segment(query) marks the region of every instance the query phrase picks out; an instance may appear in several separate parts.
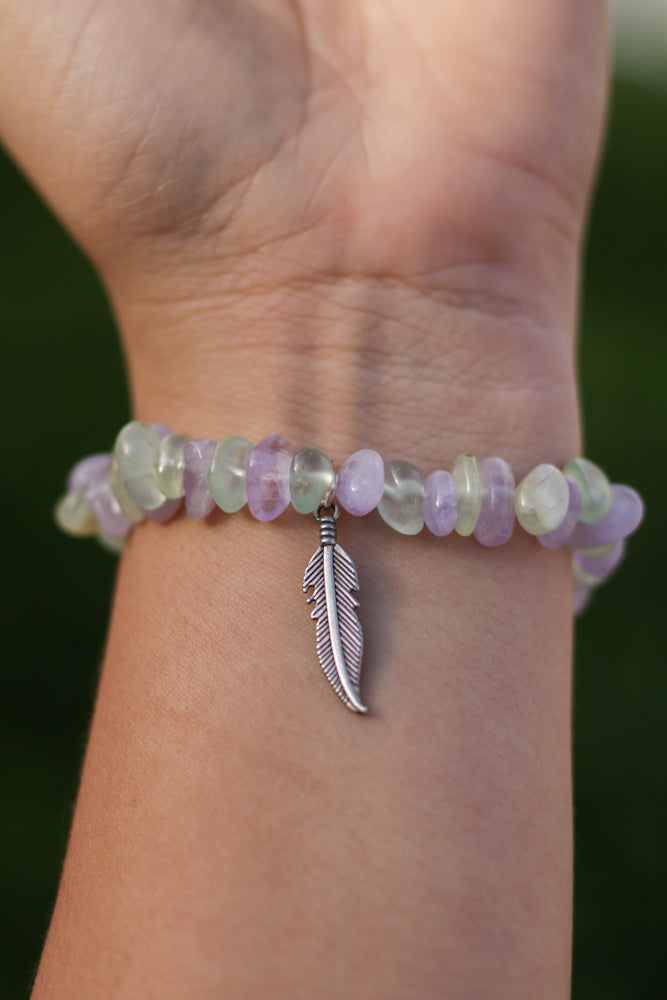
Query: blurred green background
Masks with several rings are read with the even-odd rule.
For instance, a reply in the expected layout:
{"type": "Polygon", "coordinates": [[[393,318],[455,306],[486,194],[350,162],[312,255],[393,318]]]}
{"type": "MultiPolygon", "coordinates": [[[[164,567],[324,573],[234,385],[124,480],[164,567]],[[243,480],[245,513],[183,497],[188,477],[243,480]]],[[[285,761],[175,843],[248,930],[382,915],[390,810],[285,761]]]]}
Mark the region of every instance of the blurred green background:
{"type": "MultiPolygon", "coordinates": [[[[577,627],[575,679],[576,902],[573,1000],[663,1000],[667,994],[665,943],[667,935],[667,739],[665,733],[667,678],[664,642],[666,550],[659,517],[665,516],[665,294],[667,287],[667,92],[619,81],[615,86],[607,147],[593,211],[583,287],[581,373],[587,452],[614,477],[637,486],[648,503],[646,526],[631,543],[624,570],[599,595],[577,627]]],[[[108,447],[129,413],[121,357],[106,299],[94,273],[10,162],[0,159],[0,185],[3,225],[0,278],[0,328],[3,336],[4,542],[2,750],[0,998],[27,997],[55,896],[93,702],[115,568],[115,559],[91,543],[78,543],[59,535],[50,513],[68,468],[81,456],[108,447]]]]}

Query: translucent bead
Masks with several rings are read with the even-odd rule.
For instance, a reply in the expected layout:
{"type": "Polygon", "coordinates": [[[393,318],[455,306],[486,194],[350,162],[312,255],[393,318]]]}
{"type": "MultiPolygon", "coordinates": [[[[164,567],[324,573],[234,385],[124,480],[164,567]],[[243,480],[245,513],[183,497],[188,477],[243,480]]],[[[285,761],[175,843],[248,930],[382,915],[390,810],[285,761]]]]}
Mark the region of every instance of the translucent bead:
{"type": "Polygon", "coordinates": [[[643,501],[637,492],[630,487],[622,484],[613,484],[611,488],[611,500],[610,509],[603,519],[594,524],[578,523],[567,544],[576,549],[590,549],[616,542],[632,533],[641,523],[643,516],[643,501]]]}
{"type": "Polygon", "coordinates": [[[334,482],[333,464],[330,458],[319,448],[309,445],[298,450],[292,460],[289,479],[290,493],[292,505],[297,512],[306,514],[315,512],[330,492],[334,482]]]}
{"type": "Polygon", "coordinates": [[[85,496],[95,516],[101,533],[116,538],[125,536],[133,526],[133,522],[124,515],[111,489],[106,472],[101,467],[96,476],[90,478],[86,489],[85,496]]]}
{"type": "Polygon", "coordinates": [[[182,506],[183,498],[177,498],[169,499],[165,498],[161,506],[153,510],[144,512],[148,520],[159,523],[164,523],[172,519],[178,512],[182,506]]]}
{"type": "Polygon", "coordinates": [[[175,433],[170,433],[162,438],[155,454],[153,472],[156,486],[164,496],[170,499],[177,499],[184,496],[183,476],[185,468],[185,461],[184,454],[188,439],[182,435],[175,433]]]}
{"type": "Polygon", "coordinates": [[[584,458],[576,458],[567,462],[563,469],[563,473],[578,485],[581,495],[581,505],[578,519],[583,523],[590,524],[597,523],[606,515],[609,509],[611,500],[611,491],[609,482],[606,475],[598,466],[584,458]]]}
{"type": "Polygon", "coordinates": [[[608,555],[609,553],[613,551],[617,543],[611,543],[611,544],[588,549],[575,550],[588,558],[598,559],[608,555]]]}
{"type": "Polygon", "coordinates": [[[538,536],[538,540],[543,547],[550,549],[559,548],[568,542],[577,524],[581,502],[581,496],[579,488],[573,480],[566,477],[569,493],[568,509],[565,517],[559,526],[552,531],[538,536]]]}
{"type": "Polygon", "coordinates": [[[141,522],[145,516],[142,510],[130,496],[119,474],[116,459],[113,454],[108,469],[108,479],[110,488],[121,510],[126,517],[135,524],[141,522]]]}
{"type": "Polygon", "coordinates": [[[98,525],[94,514],[85,496],[85,487],[76,490],[68,491],[59,501],[54,512],[54,517],[57,524],[65,533],[75,537],[85,537],[98,533],[98,525]]]}
{"type": "Polygon", "coordinates": [[[216,442],[210,439],[195,439],[187,443],[184,455],[185,462],[184,479],[185,498],[187,515],[193,519],[203,519],[211,513],[215,506],[215,501],[210,492],[207,481],[210,465],[216,446],[216,442]]]}
{"type": "Polygon", "coordinates": [[[474,531],[474,536],[482,545],[493,547],[503,544],[509,540],[513,532],[515,519],[514,503],[515,481],[511,468],[503,459],[496,457],[489,457],[480,462],[480,470],[482,490],[482,500],[480,512],[474,531]]]}
{"type": "Polygon", "coordinates": [[[378,511],[385,522],[402,534],[415,535],[423,529],[424,476],[420,469],[412,463],[402,460],[394,460],[385,465],[383,496],[378,505],[378,511]]]}
{"type": "Polygon", "coordinates": [[[384,463],[379,453],[371,449],[361,449],[347,458],[339,470],[336,492],[336,498],[345,511],[355,516],[365,516],[377,507],[382,497],[384,489],[384,463]]]}
{"type": "Polygon", "coordinates": [[[482,498],[482,489],[480,469],[477,459],[469,454],[460,454],[455,460],[452,472],[456,484],[458,511],[455,529],[460,536],[469,536],[474,530],[481,510],[482,498]]]}
{"type": "Polygon", "coordinates": [[[555,530],[563,522],[569,507],[570,493],[565,476],[554,466],[547,462],[538,466],[527,475],[516,490],[515,507],[517,518],[524,530],[533,535],[542,535],[555,530]]]}
{"type": "MultiPolygon", "coordinates": [[[[573,556],[573,568],[577,577],[589,586],[594,586],[606,579],[619,565],[625,555],[625,540],[620,540],[602,555],[591,555],[591,551],[574,551],[573,556]]],[[[600,550],[592,550],[596,552],[600,550]]]]}
{"type": "Polygon", "coordinates": [[[231,434],[220,441],[214,451],[208,475],[208,487],[218,506],[227,513],[234,513],[242,509],[247,502],[246,481],[246,469],[249,457],[253,449],[252,443],[243,437],[231,434]]]}
{"type": "Polygon", "coordinates": [[[425,480],[423,509],[424,521],[431,533],[437,536],[446,536],[454,530],[457,518],[457,493],[454,478],[450,472],[443,470],[436,470],[428,475],[425,480]]]}
{"type": "Polygon", "coordinates": [[[155,457],[160,445],[161,437],[155,429],[140,421],[132,421],[121,429],[114,446],[114,455],[118,469],[118,474],[129,495],[139,507],[149,510],[161,507],[165,496],[157,486],[154,476],[155,457]]]}
{"type": "Polygon", "coordinates": [[[249,508],[254,517],[262,521],[273,520],[283,513],[290,503],[289,478],[291,464],[294,452],[290,443],[283,435],[273,434],[262,439],[250,453],[246,470],[246,486],[249,508]]]}
{"type": "Polygon", "coordinates": [[[80,460],[72,469],[69,474],[67,481],[67,491],[72,492],[82,488],[86,488],[91,477],[97,477],[100,471],[100,469],[105,476],[109,466],[110,457],[109,453],[96,453],[80,460]]]}
{"type": "Polygon", "coordinates": [[[162,422],[151,422],[150,426],[157,432],[159,437],[162,439],[169,435],[174,434],[173,428],[166,424],[162,422]]]}

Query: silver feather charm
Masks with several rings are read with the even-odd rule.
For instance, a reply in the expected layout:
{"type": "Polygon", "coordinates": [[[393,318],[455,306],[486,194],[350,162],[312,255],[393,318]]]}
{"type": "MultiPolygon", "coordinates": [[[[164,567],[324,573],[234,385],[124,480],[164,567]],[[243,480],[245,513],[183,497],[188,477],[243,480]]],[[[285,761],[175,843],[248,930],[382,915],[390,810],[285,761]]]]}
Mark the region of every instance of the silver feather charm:
{"type": "Polygon", "coordinates": [[[360,697],[360,672],[363,648],[363,635],[355,609],[360,605],[354,593],[359,590],[357,573],[353,562],[337,542],[336,522],[338,510],[334,503],[333,508],[320,508],[316,517],[320,530],[320,547],[313,555],[306,569],[303,584],[304,594],[312,587],[314,592],[307,598],[308,604],[316,602],[310,616],[317,622],[316,638],[318,658],[327,679],[338,695],[351,710],[361,713],[368,712],[360,697]],[[333,513],[324,514],[324,509],[333,509],[333,513]]]}

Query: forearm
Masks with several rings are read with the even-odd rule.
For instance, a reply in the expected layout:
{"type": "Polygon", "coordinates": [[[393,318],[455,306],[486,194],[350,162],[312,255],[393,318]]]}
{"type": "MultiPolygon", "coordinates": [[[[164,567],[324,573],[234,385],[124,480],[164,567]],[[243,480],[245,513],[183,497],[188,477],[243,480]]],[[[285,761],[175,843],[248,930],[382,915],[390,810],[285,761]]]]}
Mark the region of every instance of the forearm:
{"type": "MultiPolygon", "coordinates": [[[[571,601],[568,560],[562,553],[545,551],[520,530],[500,549],[484,549],[472,539],[398,536],[376,516],[340,519],[341,542],[357,563],[365,650],[361,692],[372,710],[363,718],[344,710],[322,678],[300,580],[318,537],[312,521],[290,512],[267,526],[242,513],[197,523],[182,518],[166,527],[147,523],[134,532],[123,556],[103,673],[61,889],[34,996],[237,996],[561,998],[568,994],[571,909],[570,701],[571,601]]],[[[319,317],[297,291],[292,314],[248,301],[245,329],[229,308],[219,335],[213,335],[214,307],[195,310],[119,308],[132,348],[130,359],[137,416],[165,420],[192,437],[240,432],[255,440],[274,431],[327,449],[337,466],[355,447],[376,447],[386,459],[403,456],[428,470],[449,466],[457,453],[500,454],[520,477],[540,461],[562,462],[579,451],[569,337],[575,290],[570,286],[551,330],[517,313],[504,318],[376,289],[356,283],[361,306],[341,308],[341,286],[320,301],[319,317]],[[212,325],[195,359],[187,353],[186,325],[212,325]],[[170,350],[160,362],[158,343],[171,310],[170,350]]]]}

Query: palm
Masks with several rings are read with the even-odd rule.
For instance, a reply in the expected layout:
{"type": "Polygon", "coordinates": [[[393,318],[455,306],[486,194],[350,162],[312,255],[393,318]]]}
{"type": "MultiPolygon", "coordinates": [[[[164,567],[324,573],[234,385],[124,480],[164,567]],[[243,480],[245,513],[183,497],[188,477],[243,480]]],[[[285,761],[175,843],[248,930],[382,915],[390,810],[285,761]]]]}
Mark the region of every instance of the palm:
{"type": "Polygon", "coordinates": [[[462,270],[490,260],[529,266],[545,229],[576,244],[599,133],[603,90],[602,58],[594,29],[600,11],[571,0],[536,5],[530,0],[475,4],[474,18],[462,0],[418,4],[361,0],[329,4],[268,0],[257,6],[203,0],[80,2],[66,8],[53,2],[5,2],[8,32],[0,69],[4,105],[0,119],[4,136],[59,213],[110,278],[159,251],[183,263],[189,253],[210,258],[264,258],[280,281],[349,274],[385,275],[438,286],[444,271],[462,270]]]}

